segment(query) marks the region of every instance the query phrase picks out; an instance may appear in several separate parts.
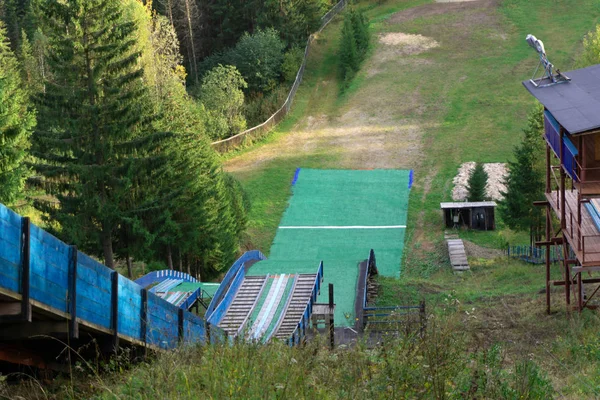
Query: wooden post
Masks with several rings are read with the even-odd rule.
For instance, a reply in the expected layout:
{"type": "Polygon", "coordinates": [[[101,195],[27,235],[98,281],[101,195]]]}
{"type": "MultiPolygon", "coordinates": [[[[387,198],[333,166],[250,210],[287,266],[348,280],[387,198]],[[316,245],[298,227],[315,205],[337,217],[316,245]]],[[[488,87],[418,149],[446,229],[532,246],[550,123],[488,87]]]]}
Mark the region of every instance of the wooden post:
{"type": "Polygon", "coordinates": [[[182,344],[184,340],[184,310],[180,307],[178,310],[178,339],[180,344],[182,344]]]}
{"type": "Polygon", "coordinates": [[[333,350],[335,346],[335,342],[334,319],[334,285],[331,283],[329,283],[329,315],[328,320],[329,328],[330,344],[330,348],[333,350]]]}
{"type": "Polygon", "coordinates": [[[582,279],[582,275],[581,271],[577,273],[577,292],[578,292],[577,296],[578,304],[578,309],[580,313],[583,309],[583,292],[582,279]]]}
{"type": "Polygon", "coordinates": [[[147,344],[147,289],[143,288],[141,291],[141,303],[140,316],[141,320],[140,329],[140,339],[144,344],[146,350],[147,344]]]}
{"type": "Polygon", "coordinates": [[[421,337],[423,337],[425,333],[427,321],[426,314],[426,309],[425,302],[423,299],[420,303],[419,314],[420,312],[420,329],[421,337]]]}
{"type": "Polygon", "coordinates": [[[564,269],[565,291],[565,299],[566,303],[567,311],[570,311],[570,295],[571,285],[570,268],[568,260],[569,250],[569,243],[565,240],[563,241],[564,265],[564,269]]]}
{"type": "Polygon", "coordinates": [[[118,327],[118,304],[119,300],[118,287],[118,277],[119,275],[117,271],[112,271],[111,276],[111,325],[113,332],[112,342],[114,351],[117,352],[119,346],[118,327]]]}
{"type": "Polygon", "coordinates": [[[69,285],[68,294],[70,319],[69,324],[69,331],[71,338],[75,339],[79,338],[79,328],[77,320],[77,307],[76,303],[77,297],[77,273],[78,251],[76,246],[70,246],[69,267],[69,285]]]}
{"type": "Polygon", "coordinates": [[[551,211],[549,203],[546,207],[546,258],[545,262],[546,276],[546,310],[547,314],[551,314],[551,307],[550,284],[550,257],[551,225],[551,211]]]}
{"type": "Polygon", "coordinates": [[[21,293],[22,297],[21,302],[21,317],[23,321],[32,322],[32,315],[30,301],[30,221],[29,217],[22,218],[21,237],[22,242],[21,253],[21,293]]]}
{"type": "Polygon", "coordinates": [[[561,126],[560,131],[560,166],[561,164],[560,173],[560,203],[561,219],[561,229],[566,229],[566,208],[565,189],[566,181],[565,183],[566,175],[564,161],[565,145],[564,142],[564,130],[561,126]]]}

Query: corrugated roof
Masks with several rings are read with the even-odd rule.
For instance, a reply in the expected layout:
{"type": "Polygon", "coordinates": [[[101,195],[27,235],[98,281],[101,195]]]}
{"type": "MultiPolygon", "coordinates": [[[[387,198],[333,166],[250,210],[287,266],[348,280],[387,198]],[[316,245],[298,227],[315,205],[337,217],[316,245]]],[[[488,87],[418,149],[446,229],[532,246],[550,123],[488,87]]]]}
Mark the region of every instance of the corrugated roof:
{"type": "MultiPolygon", "coordinates": [[[[522,83],[530,93],[547,108],[561,125],[571,134],[580,133],[600,128],[600,64],[594,66],[562,73],[572,79],[571,81],[546,87],[535,87],[529,80],[522,83]]],[[[540,84],[548,83],[544,81],[540,84]]]]}
{"type": "Polygon", "coordinates": [[[492,201],[486,201],[482,202],[446,202],[440,203],[441,207],[441,209],[456,208],[462,208],[485,207],[495,207],[497,206],[496,202],[492,201]]]}

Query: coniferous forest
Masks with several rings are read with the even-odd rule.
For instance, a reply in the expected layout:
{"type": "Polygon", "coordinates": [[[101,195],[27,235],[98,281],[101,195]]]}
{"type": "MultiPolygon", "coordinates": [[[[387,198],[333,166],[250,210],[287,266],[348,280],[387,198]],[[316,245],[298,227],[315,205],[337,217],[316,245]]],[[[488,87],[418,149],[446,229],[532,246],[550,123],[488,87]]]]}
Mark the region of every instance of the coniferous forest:
{"type": "Polygon", "coordinates": [[[209,142],[235,134],[261,121],[279,107],[302,60],[302,48],[331,2],[325,0],[277,1],[117,0],[4,0],[0,5],[0,201],[13,209],[34,209],[46,229],[61,239],[102,260],[108,267],[127,266],[130,277],[134,260],[176,269],[204,277],[214,276],[228,267],[238,254],[249,207],[248,197],[234,178],[223,171],[218,157],[209,142]]]}

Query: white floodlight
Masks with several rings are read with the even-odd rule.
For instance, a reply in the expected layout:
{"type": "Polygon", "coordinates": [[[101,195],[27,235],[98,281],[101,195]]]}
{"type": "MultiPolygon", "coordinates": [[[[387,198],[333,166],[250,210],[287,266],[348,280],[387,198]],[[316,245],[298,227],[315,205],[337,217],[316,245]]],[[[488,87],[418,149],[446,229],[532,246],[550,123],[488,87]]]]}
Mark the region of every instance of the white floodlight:
{"type": "Polygon", "coordinates": [[[562,74],[560,70],[556,69],[556,74],[553,73],[554,66],[549,61],[546,55],[545,48],[543,42],[535,37],[534,35],[529,34],[525,37],[527,42],[539,55],[540,61],[530,81],[535,87],[545,87],[564,82],[570,81],[570,78],[562,74]],[[544,74],[541,78],[534,79],[541,65],[544,69],[544,74]],[[543,83],[544,80],[549,80],[545,83],[543,83]]]}

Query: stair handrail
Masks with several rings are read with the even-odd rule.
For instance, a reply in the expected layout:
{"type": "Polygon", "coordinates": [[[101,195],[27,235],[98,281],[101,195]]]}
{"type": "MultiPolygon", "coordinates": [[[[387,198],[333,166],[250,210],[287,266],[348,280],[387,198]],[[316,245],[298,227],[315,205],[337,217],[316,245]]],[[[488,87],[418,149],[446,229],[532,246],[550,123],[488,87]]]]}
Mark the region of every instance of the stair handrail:
{"type": "Polygon", "coordinates": [[[233,280],[239,271],[247,261],[258,260],[265,260],[266,258],[263,253],[258,250],[252,250],[246,252],[239,258],[235,261],[225,275],[221,283],[221,285],[214,294],[212,299],[206,312],[207,320],[211,316],[215,309],[222,299],[233,280]]]}
{"type": "Polygon", "coordinates": [[[290,346],[295,345],[300,343],[301,337],[299,336],[299,332],[302,326],[306,324],[306,321],[310,318],[310,314],[312,314],[312,307],[315,302],[320,291],[321,284],[323,279],[323,261],[321,261],[315,278],[315,283],[312,290],[311,296],[308,301],[301,318],[293,332],[290,337],[287,341],[290,346]]]}
{"type": "Polygon", "coordinates": [[[223,318],[234,299],[245,277],[245,273],[244,264],[242,263],[238,271],[222,299],[211,314],[207,319],[211,324],[217,326],[223,318]]]}

